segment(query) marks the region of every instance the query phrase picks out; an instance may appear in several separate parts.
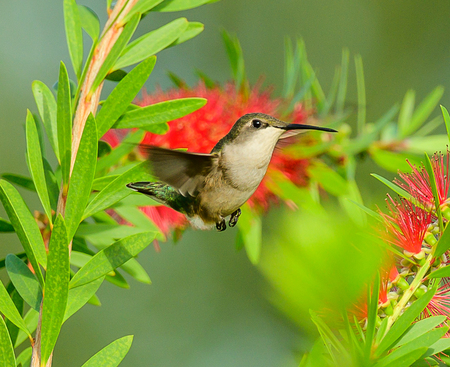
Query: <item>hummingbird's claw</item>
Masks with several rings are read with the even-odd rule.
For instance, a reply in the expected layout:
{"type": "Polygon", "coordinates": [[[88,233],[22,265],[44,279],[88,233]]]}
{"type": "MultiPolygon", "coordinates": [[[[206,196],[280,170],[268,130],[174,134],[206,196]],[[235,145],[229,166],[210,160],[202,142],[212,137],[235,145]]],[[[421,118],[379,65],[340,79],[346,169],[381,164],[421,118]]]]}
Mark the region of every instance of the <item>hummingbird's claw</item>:
{"type": "Polygon", "coordinates": [[[226,224],[224,219],[222,219],[222,221],[216,223],[216,229],[221,232],[222,230],[223,232],[226,228],[226,224]]]}
{"type": "Polygon", "coordinates": [[[236,225],[241,214],[241,209],[239,208],[234,212],[232,213],[229,221],[229,225],[230,227],[234,227],[236,225]]]}

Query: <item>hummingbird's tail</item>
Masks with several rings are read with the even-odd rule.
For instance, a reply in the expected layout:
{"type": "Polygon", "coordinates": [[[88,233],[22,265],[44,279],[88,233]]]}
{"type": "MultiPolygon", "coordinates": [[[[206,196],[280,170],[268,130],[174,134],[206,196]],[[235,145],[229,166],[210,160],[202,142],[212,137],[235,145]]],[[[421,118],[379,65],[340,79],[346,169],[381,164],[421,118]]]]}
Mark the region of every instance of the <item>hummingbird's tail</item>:
{"type": "Polygon", "coordinates": [[[186,201],[190,199],[183,196],[179,191],[167,184],[160,182],[133,182],[126,185],[129,188],[133,190],[144,194],[151,197],[151,198],[160,203],[184,214],[189,215],[189,211],[190,205],[186,201]]]}

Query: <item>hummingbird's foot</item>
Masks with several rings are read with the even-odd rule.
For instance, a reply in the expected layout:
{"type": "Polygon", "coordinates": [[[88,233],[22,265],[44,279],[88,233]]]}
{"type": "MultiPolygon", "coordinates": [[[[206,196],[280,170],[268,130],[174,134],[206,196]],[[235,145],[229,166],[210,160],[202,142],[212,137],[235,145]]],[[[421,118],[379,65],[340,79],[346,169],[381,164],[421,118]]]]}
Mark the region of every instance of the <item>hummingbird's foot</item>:
{"type": "Polygon", "coordinates": [[[234,212],[232,213],[229,221],[229,225],[230,227],[234,227],[236,225],[241,214],[241,209],[239,208],[234,212]]]}
{"type": "Polygon", "coordinates": [[[216,223],[216,229],[219,231],[224,231],[226,228],[226,224],[224,219],[222,219],[222,221],[216,223]]]}

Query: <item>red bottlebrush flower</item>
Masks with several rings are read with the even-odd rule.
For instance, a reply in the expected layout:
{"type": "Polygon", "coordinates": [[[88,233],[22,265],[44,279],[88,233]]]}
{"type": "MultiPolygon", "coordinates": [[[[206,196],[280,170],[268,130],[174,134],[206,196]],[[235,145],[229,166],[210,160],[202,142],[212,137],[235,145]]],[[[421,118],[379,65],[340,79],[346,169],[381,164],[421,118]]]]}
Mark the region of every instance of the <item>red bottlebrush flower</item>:
{"type": "MultiPolygon", "coordinates": [[[[190,152],[209,153],[217,142],[227,134],[238,118],[247,113],[262,112],[280,118],[282,114],[282,107],[287,102],[280,98],[271,98],[271,89],[262,90],[259,86],[253,87],[247,95],[238,91],[233,83],[228,83],[224,87],[216,86],[208,89],[203,82],[199,82],[194,88],[174,88],[165,92],[159,89],[154,93],[148,94],[144,92],[143,97],[135,103],[141,106],[145,106],[168,100],[193,97],[202,97],[208,100],[207,104],[202,108],[182,118],[169,122],[169,131],[163,135],[147,133],[142,141],[142,145],[153,145],[172,149],[181,148],[188,148],[190,152]]],[[[266,175],[259,187],[249,201],[250,206],[256,210],[267,210],[271,204],[277,202],[278,198],[269,188],[267,184],[272,180],[271,173],[281,173],[299,187],[305,185],[307,181],[306,169],[308,165],[307,160],[290,157],[280,149],[276,149],[274,153],[266,175]]],[[[186,221],[181,219],[181,214],[169,208],[159,206],[157,207],[141,209],[152,218],[162,230],[166,233],[172,228],[186,225],[186,221]]],[[[308,116],[301,104],[297,104],[291,113],[287,117],[284,113],[282,119],[299,123],[305,122],[308,116]]],[[[109,130],[102,139],[115,146],[123,139],[124,132],[119,130],[109,130]]]]}
{"type": "Polygon", "coordinates": [[[422,244],[428,227],[431,222],[431,213],[428,212],[416,206],[410,202],[404,199],[400,199],[400,202],[396,202],[388,195],[390,202],[387,201],[388,208],[392,215],[381,213],[387,228],[388,236],[387,240],[391,243],[398,246],[411,253],[416,254],[422,250],[422,244]]]}
{"type": "MultiPolygon", "coordinates": [[[[447,320],[443,323],[449,325],[450,319],[450,282],[444,280],[443,284],[437,291],[420,316],[420,319],[422,319],[434,316],[446,316],[447,320]]],[[[450,337],[450,333],[448,331],[445,335],[446,338],[450,337]]]]}
{"type": "MultiPolygon", "coordinates": [[[[404,182],[395,179],[394,182],[412,195],[426,206],[426,208],[432,208],[435,204],[432,190],[428,173],[424,167],[417,168],[408,162],[412,169],[412,173],[398,173],[404,182]]],[[[444,204],[447,199],[450,181],[448,176],[449,170],[449,152],[447,149],[446,160],[446,164],[444,164],[444,155],[441,153],[434,154],[431,158],[431,162],[433,170],[435,176],[440,205],[444,204]]]]}

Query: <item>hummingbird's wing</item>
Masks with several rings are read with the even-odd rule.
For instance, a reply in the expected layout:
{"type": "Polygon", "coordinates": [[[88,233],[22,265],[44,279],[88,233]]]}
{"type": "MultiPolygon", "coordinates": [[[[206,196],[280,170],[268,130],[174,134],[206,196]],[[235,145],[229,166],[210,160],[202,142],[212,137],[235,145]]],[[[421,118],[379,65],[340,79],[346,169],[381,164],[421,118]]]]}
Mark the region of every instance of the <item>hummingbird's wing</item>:
{"type": "Polygon", "coordinates": [[[152,146],[142,147],[148,155],[151,167],[151,172],[160,180],[179,190],[183,196],[189,195],[196,196],[205,183],[205,178],[217,162],[217,154],[207,154],[191,153],[152,146]]]}

